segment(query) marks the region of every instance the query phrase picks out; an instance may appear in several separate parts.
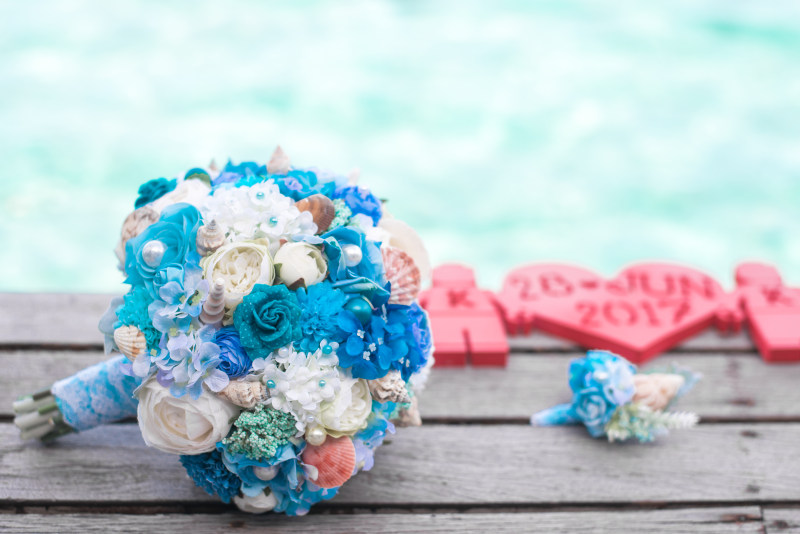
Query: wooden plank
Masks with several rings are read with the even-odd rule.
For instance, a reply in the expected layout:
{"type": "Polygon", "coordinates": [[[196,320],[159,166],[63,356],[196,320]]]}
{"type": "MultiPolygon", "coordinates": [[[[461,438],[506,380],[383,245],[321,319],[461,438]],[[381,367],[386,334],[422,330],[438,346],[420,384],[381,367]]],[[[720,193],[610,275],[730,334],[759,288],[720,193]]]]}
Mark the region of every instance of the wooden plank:
{"type": "Polygon", "coordinates": [[[786,534],[800,534],[800,508],[778,508],[770,507],[763,510],[763,521],[765,528],[765,532],[769,534],[775,533],[786,534]]]}
{"type": "MultiPolygon", "coordinates": [[[[97,328],[97,323],[114,296],[105,294],[62,294],[0,293],[0,345],[71,346],[102,346],[102,337],[97,328]]],[[[680,345],[676,350],[681,352],[718,351],[754,351],[754,346],[745,332],[732,336],[724,336],[711,329],[680,345]]],[[[553,352],[575,352],[583,350],[575,344],[536,331],[532,336],[508,338],[513,351],[553,352]]]]}
{"type": "Polygon", "coordinates": [[[48,515],[25,514],[0,516],[4,532],[17,533],[51,532],[70,533],[104,533],[142,531],[150,532],[208,534],[233,530],[243,533],[283,532],[290,533],[312,532],[339,533],[373,532],[378,533],[442,532],[479,533],[491,532],[500,533],[538,532],[555,533],[653,532],[668,533],[762,533],[758,507],[739,507],[734,508],[709,508],[626,512],[578,512],[435,514],[389,514],[313,515],[297,518],[271,514],[259,516],[229,513],[216,515],[199,514],[195,515],[164,514],[152,515],[94,514],[70,514],[48,515]]]}
{"type": "Polygon", "coordinates": [[[97,327],[100,318],[108,307],[113,295],[95,294],[64,294],[0,293],[0,345],[19,345],[102,346],[103,338],[97,327]]]}
{"type": "MultiPolygon", "coordinates": [[[[673,434],[650,445],[619,445],[589,438],[581,427],[536,428],[518,425],[426,426],[402,430],[377,452],[375,468],[350,480],[333,502],[333,506],[423,506],[440,508],[449,506],[602,505],[618,503],[695,505],[701,503],[740,505],[762,502],[795,504],[800,502],[800,464],[790,457],[800,439],[800,424],[708,425],[673,434]]],[[[117,425],[63,438],[60,442],[49,446],[21,442],[13,425],[1,424],[0,433],[0,503],[32,504],[65,501],[77,503],[146,503],[209,502],[214,500],[192,484],[175,457],[145,447],[135,425],[117,425]]]]}
{"type": "MultiPolygon", "coordinates": [[[[507,368],[436,368],[432,372],[429,384],[421,398],[422,415],[434,421],[502,419],[524,422],[533,412],[561,402],[569,402],[570,394],[566,381],[569,362],[577,354],[512,354],[507,368]]],[[[708,354],[681,354],[658,359],[644,368],[657,368],[673,361],[703,374],[704,378],[689,395],[680,401],[678,408],[694,411],[711,420],[725,419],[746,420],[793,418],[800,419],[800,392],[795,377],[785,366],[764,363],[759,357],[753,354],[712,355],[708,354]]],[[[0,416],[11,417],[11,403],[20,395],[38,390],[106,358],[101,351],[32,351],[0,351],[4,371],[0,375],[0,416]]]]}

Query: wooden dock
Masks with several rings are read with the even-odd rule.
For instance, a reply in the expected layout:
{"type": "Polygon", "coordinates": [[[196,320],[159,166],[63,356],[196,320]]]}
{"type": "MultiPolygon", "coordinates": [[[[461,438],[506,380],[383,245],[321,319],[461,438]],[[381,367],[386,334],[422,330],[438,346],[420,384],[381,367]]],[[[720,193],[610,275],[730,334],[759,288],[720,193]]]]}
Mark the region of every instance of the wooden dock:
{"type": "Polygon", "coordinates": [[[11,401],[105,358],[96,324],[111,297],[107,295],[54,295],[0,294],[0,531],[5,532],[297,532],[573,532],[800,533],[800,365],[765,365],[745,335],[724,338],[708,331],[647,366],[664,366],[673,361],[703,374],[704,378],[677,407],[699,413],[702,423],[694,430],[677,431],[651,445],[613,444],[590,438],[582,427],[532,428],[526,423],[533,412],[570,399],[565,376],[570,359],[583,353],[577,347],[542,335],[512,340],[513,352],[507,369],[435,369],[421,401],[423,427],[402,429],[377,451],[374,469],[349,481],[335,499],[318,504],[307,517],[245,515],[205,494],[190,481],[176,457],[145,447],[135,423],[122,423],[66,437],[49,446],[21,442],[12,421],[11,401]]]}

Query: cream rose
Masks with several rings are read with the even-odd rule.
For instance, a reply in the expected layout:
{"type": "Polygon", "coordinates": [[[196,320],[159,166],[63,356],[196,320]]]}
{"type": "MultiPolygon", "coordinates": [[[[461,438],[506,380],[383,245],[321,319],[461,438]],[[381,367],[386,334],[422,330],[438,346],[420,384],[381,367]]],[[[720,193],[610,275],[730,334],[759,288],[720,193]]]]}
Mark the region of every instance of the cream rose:
{"type": "Polygon", "coordinates": [[[351,435],[366,427],[367,419],[371,412],[372,404],[372,398],[366,380],[353,378],[341,377],[341,388],[334,398],[321,404],[318,420],[320,425],[325,429],[327,434],[335,438],[347,435],[351,435]]]}
{"type": "Polygon", "coordinates": [[[229,432],[231,425],[231,419],[237,416],[242,409],[205,390],[196,401],[187,396],[176,398],[170,393],[169,389],[162,386],[154,379],[150,379],[141,388],[139,392],[138,419],[140,430],[147,445],[168,453],[194,455],[214,450],[217,442],[223,439],[229,432]]]}
{"type": "Polygon", "coordinates": [[[267,239],[258,239],[251,241],[245,241],[230,243],[219,248],[212,254],[202,259],[201,263],[204,273],[204,278],[210,281],[223,280],[225,289],[226,317],[230,317],[233,311],[256,284],[272,285],[274,277],[274,271],[273,262],[269,253],[269,243],[267,239]]]}
{"type": "Polygon", "coordinates": [[[274,260],[278,281],[293,289],[300,286],[307,287],[322,281],[325,277],[327,272],[327,264],[319,248],[304,242],[285,243],[275,255],[274,260]]]}

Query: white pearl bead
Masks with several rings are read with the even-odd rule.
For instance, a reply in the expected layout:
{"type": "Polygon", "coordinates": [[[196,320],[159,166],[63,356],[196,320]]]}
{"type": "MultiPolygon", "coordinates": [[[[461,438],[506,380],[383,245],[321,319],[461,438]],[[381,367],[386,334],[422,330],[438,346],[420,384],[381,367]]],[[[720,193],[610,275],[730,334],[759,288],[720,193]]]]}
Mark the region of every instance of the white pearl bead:
{"type": "Polygon", "coordinates": [[[253,474],[258,478],[263,481],[267,481],[271,480],[277,476],[279,470],[278,466],[263,467],[261,466],[254,466],[253,469],[253,474]]]}
{"type": "Polygon", "coordinates": [[[307,430],[305,436],[306,441],[311,445],[318,446],[325,442],[327,434],[321,427],[314,427],[307,430]]]}
{"type": "Polygon", "coordinates": [[[166,251],[166,247],[163,242],[156,240],[150,240],[142,247],[142,259],[149,267],[154,268],[158,267],[160,264],[166,251]]]}
{"type": "Polygon", "coordinates": [[[346,245],[342,248],[343,256],[344,254],[345,264],[349,267],[353,267],[357,265],[361,262],[362,258],[362,251],[360,247],[356,245],[350,244],[346,245]]]}

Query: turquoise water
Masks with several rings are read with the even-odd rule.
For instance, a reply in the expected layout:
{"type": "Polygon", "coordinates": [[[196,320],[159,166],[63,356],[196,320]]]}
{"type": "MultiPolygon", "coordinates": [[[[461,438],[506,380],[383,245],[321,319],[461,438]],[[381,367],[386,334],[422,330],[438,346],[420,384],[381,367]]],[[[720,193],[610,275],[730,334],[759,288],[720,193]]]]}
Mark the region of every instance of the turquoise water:
{"type": "Polygon", "coordinates": [[[776,263],[792,283],[800,281],[800,2],[748,1],[485,2],[235,2],[5,2],[0,5],[0,159],[4,183],[0,191],[0,290],[120,291],[113,249],[140,182],[163,175],[171,176],[211,160],[266,159],[279,142],[298,165],[313,165],[346,172],[355,167],[395,215],[415,225],[428,243],[434,262],[457,260],[476,266],[482,284],[498,288],[507,269],[524,262],[556,259],[580,263],[608,274],[637,259],[660,258],[686,262],[710,271],[729,285],[734,263],[750,257],[776,263]]]}

